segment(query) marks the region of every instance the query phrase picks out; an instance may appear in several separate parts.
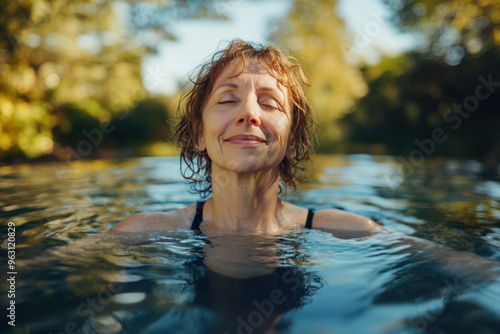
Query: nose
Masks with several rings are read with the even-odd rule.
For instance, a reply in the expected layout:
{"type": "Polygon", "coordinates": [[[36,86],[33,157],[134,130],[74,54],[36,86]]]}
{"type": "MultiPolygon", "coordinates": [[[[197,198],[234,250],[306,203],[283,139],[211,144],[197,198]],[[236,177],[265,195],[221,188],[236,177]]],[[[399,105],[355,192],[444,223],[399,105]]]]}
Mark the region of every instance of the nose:
{"type": "Polygon", "coordinates": [[[260,107],[257,101],[254,101],[251,97],[245,101],[245,102],[241,104],[236,119],[236,123],[239,125],[247,125],[260,126],[261,122],[260,117],[260,107]]]}

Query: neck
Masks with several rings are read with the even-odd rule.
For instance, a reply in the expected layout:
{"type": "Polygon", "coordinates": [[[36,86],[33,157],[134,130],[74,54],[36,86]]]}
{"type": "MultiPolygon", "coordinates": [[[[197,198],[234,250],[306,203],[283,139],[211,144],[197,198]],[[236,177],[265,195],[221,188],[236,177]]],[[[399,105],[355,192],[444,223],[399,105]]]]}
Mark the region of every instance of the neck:
{"type": "Polygon", "coordinates": [[[277,196],[279,188],[279,169],[257,173],[239,174],[231,171],[212,169],[212,197],[207,203],[207,217],[212,229],[226,233],[237,232],[262,233],[272,233],[278,231],[280,224],[283,220],[281,216],[281,201],[277,196]]]}

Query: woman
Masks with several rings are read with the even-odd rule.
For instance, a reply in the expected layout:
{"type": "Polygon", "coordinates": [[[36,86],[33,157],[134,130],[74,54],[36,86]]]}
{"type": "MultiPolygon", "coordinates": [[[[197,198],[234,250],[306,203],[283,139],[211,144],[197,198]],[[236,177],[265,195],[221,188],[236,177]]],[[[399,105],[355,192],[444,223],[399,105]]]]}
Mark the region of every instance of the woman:
{"type": "Polygon", "coordinates": [[[203,197],[212,196],[205,202],[196,203],[182,209],[166,212],[153,212],[136,214],[117,224],[112,230],[127,232],[161,231],[177,228],[199,229],[206,235],[235,234],[261,234],[274,235],[307,227],[334,232],[347,232],[353,236],[370,234],[383,228],[366,217],[334,209],[326,209],[315,212],[292,204],[279,199],[280,181],[293,188],[300,177],[300,164],[308,160],[311,150],[307,132],[313,124],[310,106],[305,96],[307,81],[299,64],[291,57],[285,55],[274,47],[256,47],[240,40],[233,40],[226,49],[216,53],[210,62],[202,66],[191,90],[185,95],[179,108],[183,115],[176,131],[176,139],[181,149],[181,158],[188,168],[182,171],[184,177],[193,183],[203,197]]]}

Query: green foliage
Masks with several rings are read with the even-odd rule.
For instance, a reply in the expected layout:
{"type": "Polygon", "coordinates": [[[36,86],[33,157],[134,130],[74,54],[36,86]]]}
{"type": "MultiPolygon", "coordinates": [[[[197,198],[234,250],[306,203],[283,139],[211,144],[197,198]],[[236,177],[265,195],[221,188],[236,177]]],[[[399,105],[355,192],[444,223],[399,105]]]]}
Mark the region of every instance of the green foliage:
{"type": "MultiPolygon", "coordinates": [[[[115,114],[111,119],[99,120],[95,115],[102,112],[102,106],[94,100],[90,100],[85,103],[63,104],[54,115],[60,120],[53,129],[54,140],[58,149],[70,148],[82,157],[88,158],[95,157],[98,152],[104,149],[107,156],[112,157],[143,152],[148,145],[157,142],[165,142],[172,138],[172,129],[169,123],[173,118],[173,113],[170,104],[170,98],[145,98],[135,104],[131,109],[124,112],[115,114]]],[[[64,153],[59,149],[62,158],[64,153]]]]}
{"type": "Polygon", "coordinates": [[[427,156],[435,154],[466,158],[477,158],[496,165],[500,160],[500,139],[498,106],[500,102],[500,87],[496,86],[489,92],[480,77],[487,81],[490,77],[497,85],[500,80],[500,40],[497,33],[500,21],[498,5],[494,6],[495,1],[450,1],[437,2],[428,1],[403,1],[401,7],[391,7],[396,14],[394,20],[402,30],[413,30],[421,35],[425,42],[416,51],[390,58],[386,57],[379,64],[363,68],[364,76],[368,83],[369,93],[358,102],[353,113],[347,115],[339,122],[346,131],[346,138],[351,150],[374,153],[406,154],[420,150],[427,156]],[[432,132],[436,129],[443,129],[446,140],[441,143],[428,144],[428,153],[416,143],[432,139],[432,132]],[[480,94],[488,96],[481,99],[476,95],[481,84],[480,94]],[[430,149],[435,144],[435,149],[430,149]]]}
{"type": "Polygon", "coordinates": [[[82,131],[110,121],[131,108],[147,95],[142,85],[141,70],[142,56],[155,50],[163,38],[175,39],[167,23],[172,19],[193,18],[224,18],[213,7],[213,1],[157,0],[134,1],[58,0],[26,0],[22,1],[0,1],[0,159],[21,155],[32,158],[45,154],[57,154],[59,146],[78,142],[82,131]]]}
{"type": "MultiPolygon", "coordinates": [[[[460,157],[484,158],[490,151],[495,150],[499,136],[497,124],[500,124],[500,116],[496,110],[500,100],[499,88],[482,101],[476,97],[477,87],[482,84],[481,77],[488,81],[489,75],[496,82],[500,82],[500,67],[493,65],[496,59],[494,54],[486,54],[482,58],[452,66],[445,63],[432,61],[417,53],[398,56],[394,58],[385,58],[381,63],[365,70],[365,75],[369,82],[370,93],[360,100],[356,107],[356,111],[343,118],[340,123],[348,132],[347,140],[360,150],[371,150],[366,145],[379,144],[375,147],[386,146],[386,153],[397,154],[408,153],[418,148],[415,141],[430,138],[433,130],[439,128],[443,129],[448,139],[443,143],[436,143],[436,154],[460,157]],[[469,111],[463,106],[462,113],[456,110],[455,105],[468,105],[472,110],[474,98],[479,102],[475,110],[469,111]]],[[[484,86],[480,90],[481,95],[489,93],[484,86]]]]}
{"type": "Polygon", "coordinates": [[[136,100],[144,96],[140,73],[141,55],[143,51],[139,45],[128,45],[123,38],[124,28],[118,21],[110,1],[64,1],[29,0],[21,2],[2,2],[0,10],[0,45],[2,61],[0,65],[0,85],[1,89],[0,98],[4,106],[0,112],[2,131],[0,139],[0,156],[23,154],[30,158],[51,152],[57,139],[69,128],[82,125],[73,122],[84,114],[95,123],[108,119],[119,110],[130,107],[136,100]],[[54,126],[58,129],[56,139],[51,131],[54,126]],[[84,41],[100,41],[92,46],[84,41]],[[89,39],[92,34],[101,38],[89,39]]]}
{"type": "Polygon", "coordinates": [[[84,103],[70,103],[61,105],[58,109],[55,114],[59,120],[53,130],[54,140],[59,144],[63,146],[69,145],[73,147],[83,138],[82,134],[84,130],[89,131],[93,129],[99,129],[101,122],[95,115],[104,114],[107,112],[95,101],[91,100],[84,103]]]}
{"type": "Polygon", "coordinates": [[[309,97],[318,117],[318,121],[322,129],[319,134],[320,143],[323,147],[338,144],[343,135],[342,129],[337,126],[337,120],[351,110],[351,108],[358,99],[366,94],[366,85],[358,69],[348,64],[340,46],[345,39],[345,29],[343,21],[337,16],[337,0],[323,0],[311,2],[306,0],[295,0],[290,13],[277,27],[272,34],[272,39],[285,46],[299,61],[305,69],[310,80],[311,86],[309,97]]]}
{"type": "MultiPolygon", "coordinates": [[[[489,158],[493,161],[500,161],[499,107],[499,88],[480,103],[476,110],[466,117],[453,107],[463,103],[468,96],[475,96],[480,77],[500,81],[500,8],[495,0],[445,0],[438,2],[427,0],[386,1],[394,23],[402,31],[411,31],[418,34],[421,43],[415,51],[394,57],[385,57],[377,65],[356,67],[351,64],[342,47],[348,39],[343,21],[337,15],[337,0],[294,0],[287,17],[276,24],[270,35],[272,40],[288,49],[303,65],[310,79],[311,87],[309,96],[318,116],[317,120],[320,125],[320,151],[386,153],[399,154],[417,149],[415,141],[430,138],[433,130],[439,128],[445,131],[448,140],[436,146],[436,153],[464,157],[489,158]]],[[[171,20],[204,18],[227,19],[222,9],[233,0],[173,0],[113,1],[25,0],[0,2],[0,158],[23,156],[31,158],[46,154],[61,156],[61,148],[77,146],[85,138],[84,133],[111,123],[114,129],[102,139],[102,148],[148,145],[155,141],[171,138],[172,130],[166,120],[172,119],[173,104],[171,99],[146,99],[140,72],[143,55],[157,51],[160,40],[175,39],[168,24],[171,20]]]]}
{"type": "Polygon", "coordinates": [[[470,96],[474,97],[481,77],[486,79],[491,76],[495,82],[500,82],[500,8],[495,0],[447,0],[438,2],[409,0],[397,1],[387,0],[388,11],[394,14],[391,19],[401,31],[410,31],[417,35],[420,42],[415,51],[393,57],[385,57],[377,65],[352,68],[342,53],[342,47],[348,39],[343,23],[336,13],[336,0],[325,0],[313,2],[295,0],[290,12],[272,35],[275,40],[285,45],[302,63],[309,75],[311,84],[310,97],[322,129],[320,133],[321,152],[365,152],[377,154],[403,154],[419,149],[415,141],[432,138],[432,130],[442,129],[447,139],[442,143],[436,143],[434,154],[481,158],[496,156],[500,157],[500,139],[498,128],[500,117],[498,111],[500,88],[479,103],[473,112],[460,112],[454,107],[474,100],[465,100],[470,96]]]}
{"type": "Polygon", "coordinates": [[[172,139],[173,135],[172,129],[168,121],[173,118],[172,112],[169,111],[165,99],[157,98],[150,98],[141,101],[128,113],[118,116],[113,122],[116,127],[116,131],[113,135],[113,139],[120,143],[127,143],[144,144],[157,141],[165,141],[168,139],[172,139]]]}
{"type": "Polygon", "coordinates": [[[409,0],[397,2],[386,0],[385,1],[395,13],[393,20],[397,27],[404,31],[412,31],[417,30],[424,41],[421,52],[431,57],[445,61],[450,64],[457,64],[464,60],[482,55],[500,46],[500,7],[497,0],[446,0],[437,2],[430,0],[421,1],[409,0]]]}

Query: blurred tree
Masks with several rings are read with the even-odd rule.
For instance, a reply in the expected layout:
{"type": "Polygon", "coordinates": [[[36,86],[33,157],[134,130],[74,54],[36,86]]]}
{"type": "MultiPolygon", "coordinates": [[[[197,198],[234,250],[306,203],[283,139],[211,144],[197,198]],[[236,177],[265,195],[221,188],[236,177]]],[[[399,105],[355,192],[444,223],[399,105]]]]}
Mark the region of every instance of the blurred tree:
{"type": "Polygon", "coordinates": [[[144,49],[137,45],[129,45],[124,37],[124,28],[114,11],[111,1],[65,1],[27,0],[20,2],[2,2],[0,12],[0,53],[2,60],[0,64],[0,124],[2,128],[0,135],[0,155],[16,155],[21,154],[32,157],[51,152],[54,146],[52,129],[57,123],[70,128],[71,112],[78,110],[99,122],[109,120],[113,113],[128,107],[136,100],[144,95],[140,74],[140,56],[144,49]],[[80,108],[61,108],[68,103],[85,106],[80,108]]]}
{"type": "Polygon", "coordinates": [[[484,83],[491,79],[498,84],[500,80],[500,67],[494,64],[495,59],[493,54],[451,66],[442,62],[433,61],[418,53],[411,53],[393,57],[386,57],[378,64],[364,69],[365,76],[369,84],[369,93],[358,102],[353,113],[347,115],[339,122],[348,134],[346,138],[351,144],[351,149],[360,152],[400,154],[408,154],[415,150],[425,151],[416,143],[432,139],[432,130],[442,128],[447,139],[443,142],[434,142],[435,148],[423,153],[427,156],[436,154],[465,158],[484,158],[498,147],[498,126],[500,119],[497,106],[500,102],[499,88],[489,87],[497,90],[490,93],[484,83]],[[480,85],[480,94],[488,95],[488,99],[479,99],[476,94],[480,85]],[[379,151],[382,145],[386,150],[379,151]]]}
{"type": "Polygon", "coordinates": [[[118,143],[125,142],[132,136],[137,144],[143,144],[158,141],[165,141],[172,138],[173,134],[173,128],[166,122],[169,117],[168,103],[167,98],[156,97],[142,100],[132,108],[127,117],[118,117],[112,122],[116,127],[116,133],[113,137],[118,143]]]}
{"type": "Polygon", "coordinates": [[[345,138],[361,151],[374,153],[373,148],[386,147],[385,151],[375,153],[406,154],[419,151],[426,157],[435,154],[482,159],[493,167],[500,161],[500,134],[498,127],[500,116],[497,109],[500,102],[500,8],[497,1],[476,1],[452,0],[439,2],[406,0],[398,2],[386,1],[395,15],[393,19],[402,30],[412,30],[420,36],[421,43],[414,51],[395,57],[386,57],[377,65],[365,67],[363,71],[369,86],[369,92],[355,107],[355,112],[347,115],[340,122],[349,135],[345,138]],[[431,134],[437,129],[442,129],[444,141],[436,142],[431,134]]]}
{"type": "Polygon", "coordinates": [[[0,158],[19,155],[34,157],[52,152],[60,146],[54,140],[52,129],[57,125],[57,136],[81,136],[78,120],[86,119],[88,125],[106,122],[123,113],[146,95],[141,79],[141,59],[144,54],[155,51],[160,40],[176,38],[170,32],[169,22],[175,19],[192,18],[215,18],[224,19],[223,13],[216,11],[212,1],[190,0],[112,1],[90,0],[73,1],[65,0],[25,0],[21,1],[0,1],[0,158]]]}
{"type": "Polygon", "coordinates": [[[500,8],[498,0],[445,0],[437,2],[430,0],[405,0],[401,1],[383,0],[394,14],[392,18],[393,23],[403,31],[417,31],[423,40],[419,52],[440,61],[444,61],[451,65],[458,65],[461,61],[480,56],[500,46],[500,8]]]}
{"type": "Polygon", "coordinates": [[[294,0],[290,13],[277,26],[270,38],[278,44],[283,44],[299,61],[306,71],[312,86],[309,93],[309,97],[317,115],[322,129],[319,134],[320,143],[323,149],[341,145],[339,141],[343,136],[340,128],[336,121],[350,111],[355,101],[366,94],[367,88],[360,72],[357,68],[348,64],[343,51],[341,47],[346,38],[344,22],[337,15],[337,0],[321,0],[312,2],[305,0],[294,0]]]}

